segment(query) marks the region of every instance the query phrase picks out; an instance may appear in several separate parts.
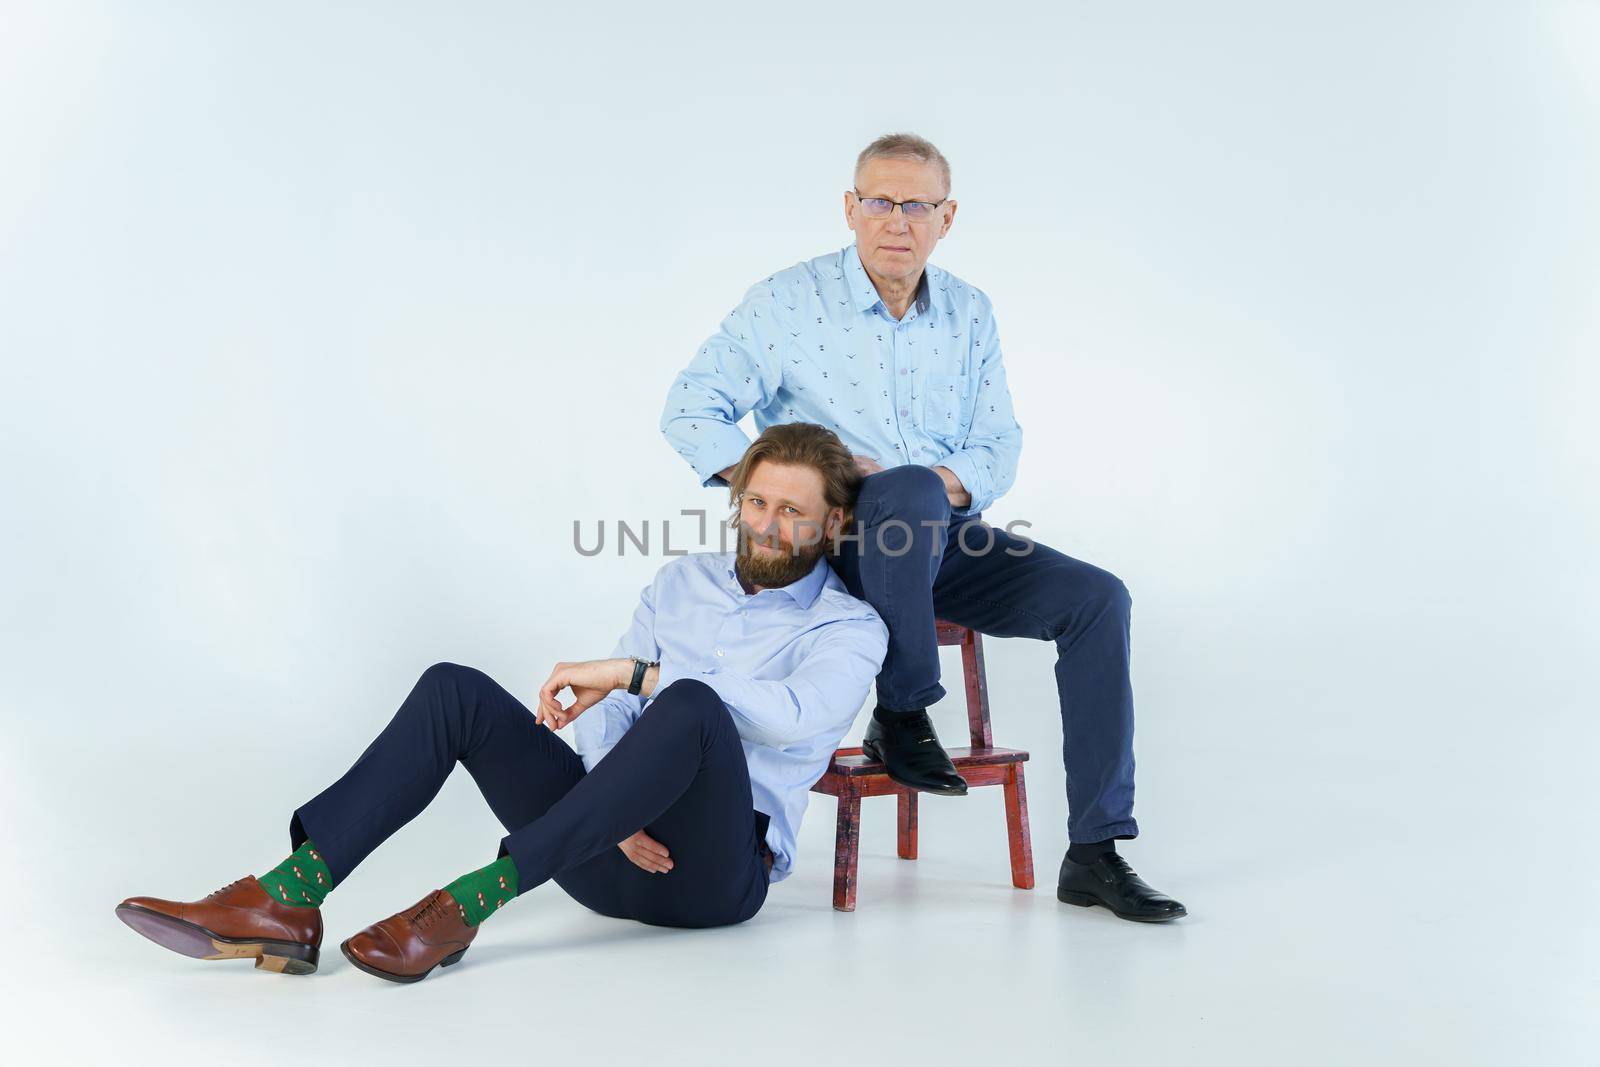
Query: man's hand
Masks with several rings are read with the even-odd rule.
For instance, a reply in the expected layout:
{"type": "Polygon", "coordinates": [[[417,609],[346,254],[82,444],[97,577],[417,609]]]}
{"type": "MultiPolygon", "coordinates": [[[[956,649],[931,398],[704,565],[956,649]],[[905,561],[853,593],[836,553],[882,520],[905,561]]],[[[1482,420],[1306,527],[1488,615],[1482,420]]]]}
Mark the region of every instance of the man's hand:
{"type": "Polygon", "coordinates": [[[953,507],[962,508],[970,506],[972,502],[971,495],[956,474],[947,467],[937,466],[932,469],[940,476],[943,481],[949,503],[953,507]]]}
{"type": "MultiPolygon", "coordinates": [[[[972,497],[958,476],[947,467],[937,466],[932,468],[940,477],[944,485],[947,499],[952,507],[959,508],[971,506],[972,497]]],[[[874,457],[857,454],[852,454],[855,464],[865,477],[885,470],[874,457]]]]}
{"type": "Polygon", "coordinates": [[[589,661],[557,663],[540,691],[536,720],[552,729],[561,729],[613,690],[626,687],[631,680],[633,665],[632,659],[604,659],[589,661]],[[569,687],[575,698],[570,706],[562,707],[557,695],[569,687]]]}
{"type": "Polygon", "coordinates": [[[882,471],[886,469],[880,465],[875,458],[853,453],[852,457],[857,467],[865,477],[882,471]]]}
{"type": "Polygon", "coordinates": [[[665,873],[671,870],[673,865],[666,848],[641,830],[617,845],[629,860],[642,869],[651,873],[665,873]]]}

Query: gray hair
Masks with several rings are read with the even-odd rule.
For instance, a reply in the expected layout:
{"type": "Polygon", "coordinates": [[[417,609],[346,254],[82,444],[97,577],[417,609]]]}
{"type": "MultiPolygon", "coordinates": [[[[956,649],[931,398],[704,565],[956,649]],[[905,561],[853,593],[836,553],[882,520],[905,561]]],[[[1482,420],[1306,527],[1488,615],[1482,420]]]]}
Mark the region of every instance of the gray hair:
{"type": "Polygon", "coordinates": [[[911,159],[934,164],[940,172],[944,182],[945,196],[949,194],[951,186],[951,175],[950,166],[944,155],[927,139],[911,133],[891,133],[879,137],[869,144],[858,156],[855,169],[856,176],[869,160],[878,158],[911,159]]]}

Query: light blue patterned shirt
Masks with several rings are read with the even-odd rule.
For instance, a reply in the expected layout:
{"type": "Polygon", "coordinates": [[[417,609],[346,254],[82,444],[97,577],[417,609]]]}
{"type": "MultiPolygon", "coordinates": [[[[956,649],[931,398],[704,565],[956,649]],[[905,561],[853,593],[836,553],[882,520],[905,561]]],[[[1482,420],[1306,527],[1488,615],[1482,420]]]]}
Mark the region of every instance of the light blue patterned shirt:
{"type": "Polygon", "coordinates": [[[853,453],[874,457],[885,468],[910,463],[947,467],[957,475],[973,499],[959,514],[982,512],[1014,484],[1022,438],[1009,394],[991,302],[983,292],[932,264],[926,265],[916,298],[901,320],[893,320],[862,266],[854,242],[838,252],[799,263],[755,284],[671,386],[661,417],[661,431],[707,485],[722,484],[716,473],[739,461],[750,440],[735,424],[751,411],[758,431],[776,423],[813,422],[834,429],[853,453]]]}
{"type": "MultiPolygon", "coordinates": [[[[750,776],[754,808],[771,815],[766,840],[775,857],[770,879],[776,883],[792,873],[796,838],[810,792],[862,706],[887,650],[887,629],[872,607],[848,593],[824,557],[805,578],[784,587],[746,594],[734,571],[735,553],[694,553],[666,563],[643,591],[631,624],[612,654],[662,661],[654,694],[681,678],[694,678],[710,686],[723,699],[741,738],[750,776]]],[[[588,770],[604,757],[649,705],[649,699],[616,690],[580,715],[573,725],[579,753],[588,770]]]]}

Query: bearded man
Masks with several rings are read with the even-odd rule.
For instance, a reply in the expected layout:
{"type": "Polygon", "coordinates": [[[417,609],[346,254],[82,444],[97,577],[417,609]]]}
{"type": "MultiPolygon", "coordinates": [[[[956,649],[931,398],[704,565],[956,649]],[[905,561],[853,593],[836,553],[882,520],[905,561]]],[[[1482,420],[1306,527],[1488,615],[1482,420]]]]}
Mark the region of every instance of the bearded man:
{"type": "Polygon", "coordinates": [[[770,884],[790,875],[810,785],[819,778],[862,705],[887,648],[887,629],[871,607],[848,593],[822,554],[847,521],[862,476],[838,436],[819,426],[795,423],[771,428],[751,445],[728,478],[740,521],[736,552],[687,554],[664,565],[642,594],[629,627],[608,659],[556,663],[531,711],[481,671],[445,662],[426,669],[389,724],[342,777],[291,815],[291,856],[261,876],[243,878],[196,902],[132,896],[115,909],[126,925],[166,948],[200,959],[250,958],[269,971],[303,975],[316,971],[323,931],[320,904],[368,854],[425,808],[458,762],[465,766],[506,831],[494,860],[342,942],[341,951],[359,970],[395,982],[414,982],[461,959],[483,922],[509,902],[550,881],[599,914],[664,926],[707,927],[745,922],[762,907],[770,884]],[[575,722],[577,753],[552,732],[575,722]]]}

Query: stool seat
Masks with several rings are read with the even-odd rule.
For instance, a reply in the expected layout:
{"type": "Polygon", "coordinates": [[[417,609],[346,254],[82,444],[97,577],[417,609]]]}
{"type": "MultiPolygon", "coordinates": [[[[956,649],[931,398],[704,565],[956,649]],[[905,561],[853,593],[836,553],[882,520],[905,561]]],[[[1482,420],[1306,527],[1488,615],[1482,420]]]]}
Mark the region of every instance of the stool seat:
{"type": "MultiPolygon", "coordinates": [[[[995,747],[962,747],[945,749],[948,755],[965,778],[965,769],[1024,762],[1029,759],[1029,753],[1023,750],[995,747]]],[[[837,749],[828,772],[843,777],[881,776],[890,783],[892,792],[903,788],[888,778],[883,763],[864,754],[860,747],[837,749]]],[[[826,792],[821,780],[813,791],[826,792]]]]}
{"type": "MultiPolygon", "coordinates": [[[[1004,791],[1013,886],[1032,890],[1034,879],[1023,765],[1029,758],[1027,751],[993,746],[987,690],[980,635],[965,627],[941,620],[935,626],[939,645],[961,645],[971,746],[945,749],[969,787],[1000,785],[1004,791]]],[[[890,779],[882,763],[864,754],[861,747],[839,748],[811,791],[838,798],[833,905],[836,910],[854,911],[856,902],[859,838],[860,802],[864,797],[894,794],[897,798],[898,830],[897,854],[904,859],[915,860],[918,852],[918,793],[890,779]]]]}

